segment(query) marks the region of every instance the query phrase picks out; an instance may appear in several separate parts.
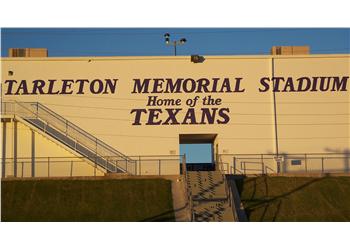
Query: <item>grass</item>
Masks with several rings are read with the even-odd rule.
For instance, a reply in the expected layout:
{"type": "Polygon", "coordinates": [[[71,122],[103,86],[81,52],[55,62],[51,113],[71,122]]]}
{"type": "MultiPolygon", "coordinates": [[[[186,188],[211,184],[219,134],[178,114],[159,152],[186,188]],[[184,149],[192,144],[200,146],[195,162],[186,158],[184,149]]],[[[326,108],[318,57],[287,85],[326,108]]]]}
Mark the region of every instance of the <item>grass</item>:
{"type": "Polygon", "coordinates": [[[350,221],[350,177],[325,177],[321,178],[301,177],[267,177],[263,176],[261,177],[247,178],[236,181],[239,193],[249,221],[287,221],[291,222],[296,221],[350,221]]]}
{"type": "Polygon", "coordinates": [[[112,180],[24,180],[2,181],[1,197],[2,201],[1,206],[2,212],[1,221],[82,221],[174,221],[174,214],[172,202],[171,185],[171,181],[160,179],[132,179],[112,180]]]}

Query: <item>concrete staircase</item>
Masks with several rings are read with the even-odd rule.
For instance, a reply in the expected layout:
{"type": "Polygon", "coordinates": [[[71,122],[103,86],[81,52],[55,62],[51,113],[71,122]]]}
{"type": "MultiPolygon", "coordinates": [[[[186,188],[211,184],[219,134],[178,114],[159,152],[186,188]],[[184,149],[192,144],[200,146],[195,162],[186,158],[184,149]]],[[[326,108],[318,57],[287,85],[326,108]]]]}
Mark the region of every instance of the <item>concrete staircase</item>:
{"type": "Polygon", "coordinates": [[[224,222],[235,221],[231,203],[225,181],[225,176],[218,171],[188,171],[187,174],[188,188],[190,189],[191,193],[193,208],[193,213],[194,221],[202,222],[224,222]]]}

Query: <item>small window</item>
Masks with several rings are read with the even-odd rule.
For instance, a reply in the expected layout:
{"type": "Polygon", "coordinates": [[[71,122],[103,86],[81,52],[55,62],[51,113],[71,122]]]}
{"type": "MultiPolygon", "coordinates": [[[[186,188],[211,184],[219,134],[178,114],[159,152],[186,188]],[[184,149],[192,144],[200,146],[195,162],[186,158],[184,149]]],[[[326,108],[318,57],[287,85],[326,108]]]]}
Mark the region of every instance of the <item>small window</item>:
{"type": "Polygon", "coordinates": [[[301,160],[291,160],[291,165],[301,165],[301,160]]]}

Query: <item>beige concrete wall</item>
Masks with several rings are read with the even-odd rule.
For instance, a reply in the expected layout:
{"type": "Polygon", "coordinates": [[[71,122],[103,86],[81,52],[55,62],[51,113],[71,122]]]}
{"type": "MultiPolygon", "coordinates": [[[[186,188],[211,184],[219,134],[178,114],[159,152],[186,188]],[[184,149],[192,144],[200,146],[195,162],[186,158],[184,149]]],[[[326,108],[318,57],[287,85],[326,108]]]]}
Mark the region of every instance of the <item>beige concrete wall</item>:
{"type": "MultiPolygon", "coordinates": [[[[61,144],[34,130],[35,144],[35,176],[38,177],[57,176],[95,176],[95,169],[93,165],[87,161],[79,158],[79,155],[74,154],[71,152],[61,144]]],[[[17,176],[30,177],[31,175],[32,140],[32,129],[20,122],[17,122],[17,176]]],[[[14,122],[6,122],[6,172],[5,176],[14,176],[14,165],[13,161],[14,155],[14,122]]],[[[100,176],[105,174],[101,169],[96,169],[96,175],[100,176]]],[[[1,122],[1,129],[3,129],[4,124],[1,122]]]]}
{"type": "MultiPolygon", "coordinates": [[[[276,153],[274,119],[273,96],[272,91],[258,92],[261,77],[272,77],[272,64],[274,59],[274,75],[286,77],[343,76],[350,76],[349,55],[308,55],[306,56],[205,56],[206,60],[202,63],[191,63],[189,56],[169,57],[145,57],[55,58],[2,58],[2,86],[7,79],[26,80],[30,84],[32,80],[65,79],[118,79],[116,94],[95,95],[87,91],[82,95],[3,95],[3,100],[38,101],[125,154],[130,155],[166,155],[172,153],[179,154],[179,134],[217,133],[218,153],[233,154],[256,153],[276,153]],[[219,107],[230,109],[230,122],[226,124],[198,125],[186,125],[132,126],[134,115],[129,112],[136,108],[146,108],[148,95],[156,95],[160,98],[180,98],[183,102],[196,96],[204,97],[210,95],[215,98],[222,98],[222,103],[219,107]],[[132,94],[134,78],[197,78],[223,78],[227,77],[232,80],[237,77],[243,77],[241,85],[246,91],[241,93],[132,94]],[[10,70],[14,72],[13,76],[7,76],[10,70]]],[[[278,121],[279,152],[284,153],[309,153],[348,152],[350,148],[349,135],[350,131],[349,100],[349,90],[345,92],[310,92],[276,93],[278,121]]],[[[195,109],[198,114],[202,105],[198,104],[195,109]]],[[[185,104],[180,108],[187,109],[185,104]]]]}
{"type": "MultiPolygon", "coordinates": [[[[287,94],[283,93],[276,93],[277,104],[279,144],[281,153],[301,153],[303,152],[316,153],[326,152],[331,153],[349,153],[350,120],[349,112],[350,114],[350,85],[347,92],[300,92],[287,94]],[[301,125],[292,125],[294,124],[303,124],[301,125]]],[[[307,59],[301,58],[296,58],[292,60],[288,60],[288,58],[276,58],[275,75],[288,75],[293,77],[297,77],[305,75],[319,75],[323,76],[344,75],[350,76],[350,58],[345,56],[342,57],[323,56],[316,58],[311,57],[307,59]]]]}

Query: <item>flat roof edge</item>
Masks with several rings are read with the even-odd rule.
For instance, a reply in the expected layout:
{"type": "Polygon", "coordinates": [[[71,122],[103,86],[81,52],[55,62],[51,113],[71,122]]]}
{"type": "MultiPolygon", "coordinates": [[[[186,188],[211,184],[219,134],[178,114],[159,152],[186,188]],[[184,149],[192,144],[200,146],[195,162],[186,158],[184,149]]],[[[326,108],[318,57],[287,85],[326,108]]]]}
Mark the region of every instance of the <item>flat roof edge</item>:
{"type": "MultiPolygon", "coordinates": [[[[95,56],[73,57],[0,57],[0,60],[5,61],[81,61],[92,60],[96,61],[103,60],[188,60],[192,55],[188,55],[186,56],[95,56]]],[[[209,59],[259,59],[282,58],[323,58],[346,57],[350,57],[350,53],[348,54],[317,54],[295,55],[199,55],[209,59]]]]}

